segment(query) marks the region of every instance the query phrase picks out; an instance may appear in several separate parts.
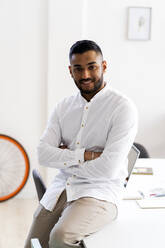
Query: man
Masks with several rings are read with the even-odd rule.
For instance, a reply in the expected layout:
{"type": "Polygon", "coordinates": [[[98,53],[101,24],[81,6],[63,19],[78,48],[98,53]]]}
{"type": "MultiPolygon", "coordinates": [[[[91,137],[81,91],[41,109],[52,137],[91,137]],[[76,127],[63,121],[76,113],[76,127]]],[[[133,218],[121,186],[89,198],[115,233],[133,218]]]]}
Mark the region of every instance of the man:
{"type": "Polygon", "coordinates": [[[107,64],[103,57],[101,49],[95,42],[87,40],[77,41],[71,48],[69,56],[70,60],[69,70],[72,77],[79,90],[78,94],[70,97],[66,98],[56,105],[38,147],[39,164],[59,169],[59,173],[47,190],[40,202],[40,204],[34,215],[33,223],[27,239],[25,247],[30,248],[30,239],[34,237],[39,239],[44,248],[66,248],[81,247],[83,238],[99,230],[107,224],[116,219],[117,215],[117,208],[127,173],[127,156],[133,143],[137,130],[137,116],[136,109],[130,100],[113,89],[104,81],[103,76],[107,68],[107,64]]]}

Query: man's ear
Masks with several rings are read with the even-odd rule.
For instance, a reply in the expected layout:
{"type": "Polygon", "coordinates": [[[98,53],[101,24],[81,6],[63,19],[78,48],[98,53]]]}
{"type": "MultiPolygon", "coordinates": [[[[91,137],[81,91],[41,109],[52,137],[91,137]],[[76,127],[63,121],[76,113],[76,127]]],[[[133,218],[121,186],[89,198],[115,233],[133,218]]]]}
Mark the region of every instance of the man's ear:
{"type": "Polygon", "coordinates": [[[105,73],[107,68],[107,62],[104,60],[103,59],[102,64],[103,73],[105,73]]]}
{"type": "Polygon", "coordinates": [[[68,66],[71,77],[73,77],[72,70],[71,66],[68,66]]]}

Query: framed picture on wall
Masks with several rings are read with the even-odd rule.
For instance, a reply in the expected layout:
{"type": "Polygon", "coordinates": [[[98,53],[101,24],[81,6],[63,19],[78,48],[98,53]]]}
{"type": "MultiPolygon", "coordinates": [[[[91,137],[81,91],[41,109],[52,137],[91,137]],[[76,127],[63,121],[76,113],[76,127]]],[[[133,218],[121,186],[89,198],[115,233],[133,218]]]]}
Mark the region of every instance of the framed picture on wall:
{"type": "Polygon", "coordinates": [[[129,7],[128,10],[128,39],[131,40],[142,40],[140,41],[150,40],[151,38],[151,16],[152,8],[148,7],[129,7]]]}

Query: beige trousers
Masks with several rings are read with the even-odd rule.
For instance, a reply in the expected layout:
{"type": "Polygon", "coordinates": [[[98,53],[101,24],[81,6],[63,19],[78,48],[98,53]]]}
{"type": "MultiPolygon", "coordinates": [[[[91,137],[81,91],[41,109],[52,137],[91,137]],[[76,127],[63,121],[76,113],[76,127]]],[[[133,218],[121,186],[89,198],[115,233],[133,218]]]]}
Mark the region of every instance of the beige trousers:
{"type": "Polygon", "coordinates": [[[66,191],[63,191],[53,211],[52,212],[47,210],[41,205],[39,206],[34,214],[33,222],[26,241],[24,248],[31,248],[30,242],[31,238],[38,238],[43,248],[78,248],[83,247],[81,241],[87,236],[98,231],[107,224],[116,219],[117,215],[117,210],[116,206],[112,203],[100,200],[90,197],[84,197],[74,201],[67,203],[66,200],[66,191]]]}

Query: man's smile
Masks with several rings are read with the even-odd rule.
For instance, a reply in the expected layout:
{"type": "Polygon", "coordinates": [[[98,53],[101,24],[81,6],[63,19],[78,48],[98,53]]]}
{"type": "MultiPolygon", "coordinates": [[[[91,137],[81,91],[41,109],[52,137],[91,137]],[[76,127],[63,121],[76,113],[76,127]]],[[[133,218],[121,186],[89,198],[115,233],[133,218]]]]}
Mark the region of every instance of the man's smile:
{"type": "Polygon", "coordinates": [[[93,83],[93,81],[91,80],[87,80],[89,81],[84,81],[80,84],[87,85],[91,83],[93,83]]]}

